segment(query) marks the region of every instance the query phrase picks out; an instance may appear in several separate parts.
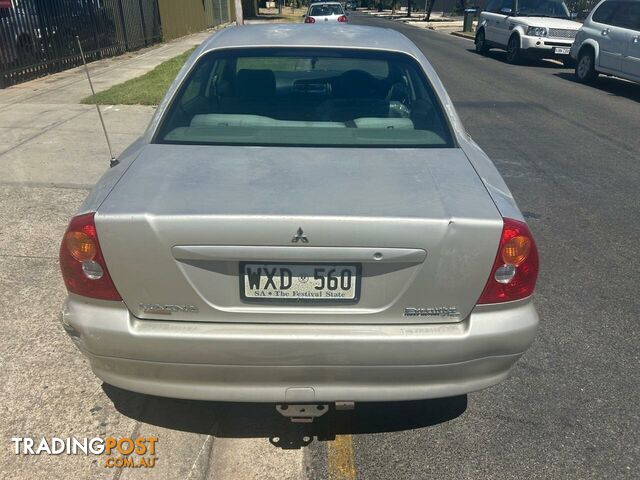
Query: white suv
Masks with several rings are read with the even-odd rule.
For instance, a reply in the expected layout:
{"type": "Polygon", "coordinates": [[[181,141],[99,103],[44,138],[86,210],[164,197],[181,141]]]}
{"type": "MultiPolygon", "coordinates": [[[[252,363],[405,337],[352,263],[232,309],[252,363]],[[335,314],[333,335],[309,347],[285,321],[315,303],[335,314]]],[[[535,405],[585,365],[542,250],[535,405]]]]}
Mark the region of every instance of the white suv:
{"type": "Polygon", "coordinates": [[[569,55],[572,44],[581,24],[571,20],[571,15],[563,0],[490,0],[485,9],[480,15],[475,41],[477,52],[485,54],[493,47],[504,49],[508,52],[506,58],[509,63],[517,63],[524,57],[561,59],[567,65],[574,63],[569,55]]]}
{"type": "Polygon", "coordinates": [[[605,0],[598,5],[588,17],[578,34],[570,55],[577,60],[576,73],[578,80],[585,83],[595,80],[600,72],[614,75],[640,83],[640,0],[605,0]]]}

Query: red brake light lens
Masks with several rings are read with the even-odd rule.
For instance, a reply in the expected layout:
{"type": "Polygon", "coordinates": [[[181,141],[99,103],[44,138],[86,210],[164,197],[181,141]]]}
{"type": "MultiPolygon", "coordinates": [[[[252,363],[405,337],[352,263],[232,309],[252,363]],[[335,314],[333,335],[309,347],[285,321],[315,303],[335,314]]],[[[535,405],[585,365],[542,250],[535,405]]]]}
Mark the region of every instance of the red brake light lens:
{"type": "Polygon", "coordinates": [[[338,22],[344,23],[349,21],[348,20],[346,16],[345,15],[343,15],[337,18],[338,22]]]}
{"type": "Polygon", "coordinates": [[[498,252],[488,280],[480,298],[477,304],[493,304],[523,299],[533,294],[539,269],[539,262],[537,249],[533,238],[526,223],[511,219],[505,218],[498,252]]]}
{"type": "Polygon", "coordinates": [[[304,23],[310,24],[315,23],[315,19],[312,17],[306,16],[308,17],[305,17],[304,23]]]}
{"type": "Polygon", "coordinates": [[[111,279],[103,256],[100,247],[94,220],[94,212],[77,216],[72,219],[63,238],[60,250],[60,266],[63,278],[68,291],[79,295],[98,299],[120,301],[122,300],[111,279]]]}

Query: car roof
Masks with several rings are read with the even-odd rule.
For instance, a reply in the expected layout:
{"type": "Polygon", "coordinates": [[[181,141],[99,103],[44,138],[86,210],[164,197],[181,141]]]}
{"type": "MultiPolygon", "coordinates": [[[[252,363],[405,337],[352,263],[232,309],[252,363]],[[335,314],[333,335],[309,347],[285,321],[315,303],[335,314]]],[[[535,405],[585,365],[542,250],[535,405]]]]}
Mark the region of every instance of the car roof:
{"type": "Polygon", "coordinates": [[[224,48],[263,47],[292,47],[351,48],[402,52],[415,56],[419,56],[419,50],[409,39],[395,30],[384,28],[354,25],[321,25],[289,24],[259,24],[230,27],[226,28],[212,35],[205,43],[202,48],[201,53],[224,48]]]}
{"type": "Polygon", "coordinates": [[[318,2],[313,2],[309,4],[309,7],[316,5],[320,5],[335,4],[341,5],[341,3],[340,2],[332,1],[320,2],[322,1],[318,2]]]}

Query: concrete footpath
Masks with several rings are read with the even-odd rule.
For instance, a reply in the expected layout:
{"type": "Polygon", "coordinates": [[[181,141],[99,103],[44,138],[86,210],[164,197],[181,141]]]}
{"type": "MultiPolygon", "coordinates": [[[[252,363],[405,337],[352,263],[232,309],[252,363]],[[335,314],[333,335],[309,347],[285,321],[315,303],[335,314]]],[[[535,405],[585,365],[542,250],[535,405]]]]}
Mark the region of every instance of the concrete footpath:
{"type": "MultiPolygon", "coordinates": [[[[78,104],[91,93],[84,70],[80,67],[8,88],[0,91],[0,163],[2,170],[0,182],[5,183],[57,184],[80,186],[92,186],[108,165],[109,156],[105,141],[94,106],[78,104]]],[[[204,32],[126,55],[94,62],[89,65],[96,91],[101,91],[147,72],[163,62],[180,54],[201,43],[212,32],[204,32]]],[[[128,146],[144,129],[153,112],[153,107],[133,106],[113,106],[102,108],[116,154],[128,146]]]]}
{"type": "MultiPolygon", "coordinates": [[[[301,478],[304,451],[275,448],[268,438],[281,435],[280,428],[289,428],[273,409],[257,414],[255,408],[161,399],[127,392],[103,384],[92,373],[87,362],[68,339],[58,320],[65,293],[58,266],[58,247],[67,223],[99,176],[108,168],[108,151],[94,106],[78,104],[90,91],[82,69],[77,68],[0,91],[0,399],[0,479],[50,478],[152,478],[156,479],[253,478],[301,478]],[[105,456],[65,455],[16,456],[11,437],[51,438],[111,436],[123,437],[141,435],[158,437],[158,462],[154,470],[105,468],[105,456]],[[267,418],[270,427],[257,434],[251,429],[267,418]]],[[[142,74],[203,41],[212,32],[204,32],[138,52],[89,64],[98,91],[142,74]]],[[[153,107],[117,106],[103,108],[116,155],[143,132],[153,112],[153,107]]]]}

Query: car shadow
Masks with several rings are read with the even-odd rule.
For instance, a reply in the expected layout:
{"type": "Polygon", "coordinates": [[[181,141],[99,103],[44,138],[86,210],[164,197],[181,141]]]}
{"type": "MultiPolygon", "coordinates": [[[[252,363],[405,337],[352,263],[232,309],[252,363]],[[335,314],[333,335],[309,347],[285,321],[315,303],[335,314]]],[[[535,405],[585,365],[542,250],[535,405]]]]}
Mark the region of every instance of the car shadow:
{"type": "MultiPolygon", "coordinates": [[[[589,85],[589,86],[609,94],[640,102],[640,85],[620,78],[601,75],[598,80],[589,85]]],[[[554,74],[556,76],[565,80],[570,81],[575,83],[579,83],[573,73],[559,72],[554,74]]]]}
{"type": "Polygon", "coordinates": [[[463,414],[467,407],[467,396],[463,395],[449,398],[417,401],[369,403],[358,403],[353,411],[336,411],[332,409],[310,424],[294,424],[277,412],[274,404],[210,402],[164,398],[127,391],[104,383],[102,389],[113,403],[118,412],[137,421],[169,429],[195,433],[213,435],[220,438],[266,438],[276,447],[287,449],[297,449],[310,444],[313,440],[326,441],[335,439],[336,435],[347,434],[362,434],[400,431],[428,427],[452,420],[463,414]]]}
{"type": "MultiPolygon", "coordinates": [[[[525,58],[520,61],[520,63],[513,66],[518,66],[533,67],[551,69],[568,69],[561,62],[548,59],[525,58]]],[[[486,55],[487,58],[493,59],[505,64],[510,65],[506,58],[506,52],[499,50],[491,50],[486,55]]],[[[474,48],[471,48],[466,51],[480,55],[476,52],[474,48]]]]}

